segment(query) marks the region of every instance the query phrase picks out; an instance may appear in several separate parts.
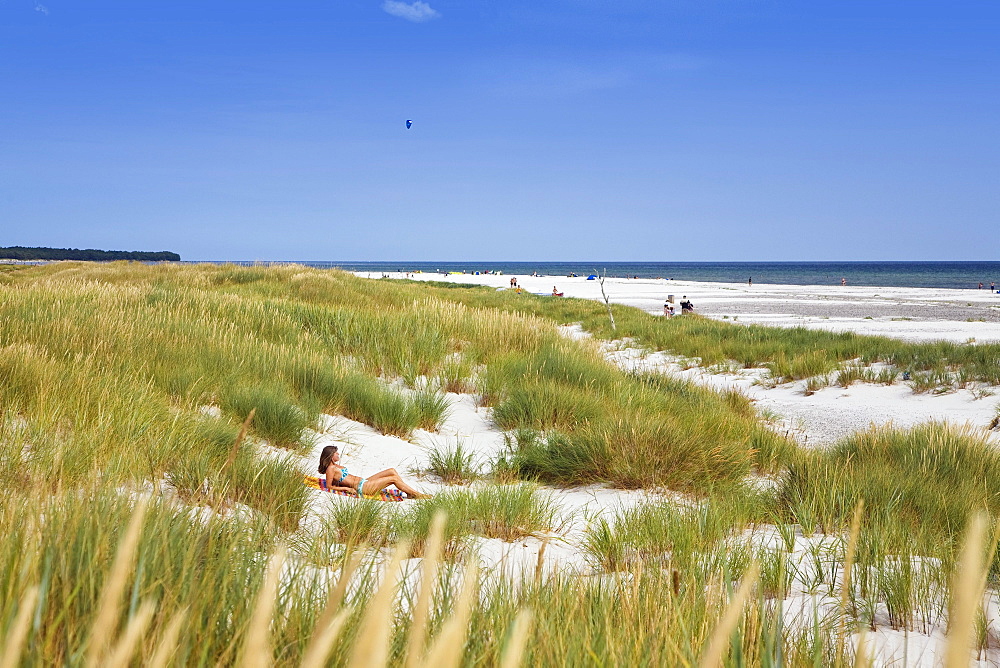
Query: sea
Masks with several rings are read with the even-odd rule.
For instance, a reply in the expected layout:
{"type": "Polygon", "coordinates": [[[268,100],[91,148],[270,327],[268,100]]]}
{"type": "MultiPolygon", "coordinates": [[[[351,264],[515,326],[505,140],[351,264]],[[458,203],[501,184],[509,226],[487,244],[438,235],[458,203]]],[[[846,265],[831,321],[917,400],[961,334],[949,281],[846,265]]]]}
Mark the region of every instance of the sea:
{"type": "MultiPolygon", "coordinates": [[[[981,281],[988,290],[991,281],[1000,284],[1000,261],[882,262],[557,262],[497,262],[487,261],[393,262],[305,261],[298,264],[322,268],[339,268],[350,271],[371,273],[375,277],[390,272],[450,273],[501,272],[505,274],[565,276],[586,276],[598,273],[613,277],[665,278],[710,282],[745,283],[751,279],[758,284],[840,285],[843,278],[848,285],[890,287],[957,288],[977,289],[981,281]]],[[[257,261],[236,264],[284,264],[257,261]]]]}

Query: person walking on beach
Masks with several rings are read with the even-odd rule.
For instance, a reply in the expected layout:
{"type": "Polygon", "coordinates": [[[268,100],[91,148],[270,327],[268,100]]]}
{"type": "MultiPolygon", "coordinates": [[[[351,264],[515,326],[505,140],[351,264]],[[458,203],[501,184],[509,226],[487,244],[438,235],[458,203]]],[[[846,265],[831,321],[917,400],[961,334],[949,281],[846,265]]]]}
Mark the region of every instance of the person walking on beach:
{"type": "Polygon", "coordinates": [[[991,281],[990,285],[990,289],[991,293],[995,292],[995,282],[991,281]]]}
{"type": "Polygon", "coordinates": [[[751,275],[748,279],[748,286],[752,286],[752,277],[751,275]]]}
{"type": "Polygon", "coordinates": [[[848,285],[847,284],[846,277],[842,277],[841,281],[841,285],[844,286],[848,285]]]}

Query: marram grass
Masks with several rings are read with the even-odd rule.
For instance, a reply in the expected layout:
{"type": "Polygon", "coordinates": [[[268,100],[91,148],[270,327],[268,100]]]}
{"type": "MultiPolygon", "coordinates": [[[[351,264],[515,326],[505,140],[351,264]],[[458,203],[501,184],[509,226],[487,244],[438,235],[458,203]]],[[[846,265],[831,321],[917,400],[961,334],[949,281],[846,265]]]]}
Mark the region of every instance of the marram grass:
{"type": "MultiPolygon", "coordinates": [[[[764,605],[753,601],[735,611],[740,631],[715,630],[730,603],[721,580],[706,587],[691,571],[678,578],[655,569],[633,571],[630,579],[590,581],[559,575],[512,589],[504,580],[477,581],[475,571],[458,564],[437,569],[425,628],[413,643],[410,616],[394,614],[401,601],[416,601],[418,582],[407,578],[399,585],[393,572],[411,548],[404,540],[384,577],[371,557],[363,557],[350,587],[335,584],[346,554],[319,572],[304,557],[302,544],[284,547],[271,530],[218,519],[197,520],[152,501],[143,515],[130,500],[108,490],[89,495],[52,495],[46,491],[21,498],[17,519],[6,501],[0,522],[9,539],[0,554],[2,566],[0,612],[25,638],[17,647],[16,661],[26,664],[104,664],[119,651],[141,665],[167,655],[170,665],[297,665],[323,648],[328,665],[348,665],[360,651],[368,657],[366,665],[397,665],[413,653],[427,661],[497,665],[517,642],[523,665],[558,665],[595,660],[609,664],[662,665],[696,661],[712,642],[737,643],[749,665],[767,665],[762,659],[768,645],[784,640],[749,622],[766,614],[764,605]],[[532,624],[528,633],[508,633],[523,610],[531,610],[532,624]],[[125,642],[140,623],[145,631],[132,642],[125,642]],[[31,625],[15,623],[25,617],[23,606],[29,606],[31,625]],[[23,522],[23,516],[46,518],[41,523],[23,522]],[[338,633],[325,633],[337,619],[338,633]]],[[[785,655],[797,666],[808,659],[797,647],[818,644],[830,655],[836,639],[824,631],[804,631],[793,637],[785,655]]],[[[745,565],[728,576],[738,580],[745,565]]],[[[429,529],[427,542],[440,542],[429,529]]]]}
{"type": "Polygon", "coordinates": [[[757,452],[780,452],[780,439],[757,425],[754,413],[711,391],[693,386],[628,376],[605,361],[596,347],[564,339],[550,320],[453,300],[458,293],[359,278],[340,272],[309,270],[300,267],[160,266],[116,263],[105,265],[69,264],[20,271],[0,291],[0,375],[2,397],[23,419],[46,434],[39,454],[77,444],[88,446],[62,461],[63,475],[79,479],[98,471],[122,480],[151,479],[179,466],[189,477],[196,465],[176,464],[173,454],[198,450],[200,407],[215,404],[231,424],[242,422],[253,408],[252,436],[292,450],[308,445],[308,429],[321,411],[341,414],[403,438],[418,428],[433,430],[447,416],[447,403],[433,381],[465,367],[485,385],[484,400],[493,402],[495,419],[502,428],[536,428],[563,434],[586,460],[587,476],[625,486],[673,485],[693,490],[709,481],[739,479],[757,465],[757,452]]]}
{"type": "MultiPolygon", "coordinates": [[[[806,453],[768,431],[744,396],[718,393],[667,377],[627,374],[606,363],[595,346],[562,338],[554,323],[577,321],[604,336],[602,305],[502,293],[376,281],[298,267],[231,267],[63,263],[0,275],[0,527],[0,635],[13,664],[346,665],[359,651],[393,664],[502,665],[691,665],[724,659],[728,665],[847,665],[854,662],[853,646],[838,629],[874,624],[880,610],[899,628],[926,630],[947,621],[947,596],[970,514],[979,509],[997,518],[996,455],[979,434],[943,425],[861,433],[823,453],[806,453]],[[498,479],[527,478],[567,485],[594,483],[689,492],[690,511],[652,504],[590,522],[585,545],[595,569],[592,573],[529,574],[518,582],[465,569],[478,540],[559,540],[567,520],[550,498],[529,484],[473,486],[405,507],[340,499],[311,526],[301,522],[308,497],[294,453],[305,445],[319,412],[339,413],[400,436],[439,425],[448,408],[438,389],[476,388],[510,435],[511,447],[494,466],[498,479]],[[797,531],[830,533],[815,549],[808,587],[844,601],[842,618],[783,626],[780,595],[789,590],[788,555],[739,542],[738,537],[768,522],[793,543],[797,531]],[[435,583],[423,622],[404,613],[422,596],[413,578],[382,577],[388,555],[434,554],[441,545],[441,568],[421,568],[435,583]],[[775,473],[776,491],[755,490],[742,484],[751,472],[775,473]],[[842,538],[861,499],[866,502],[850,555],[842,538]],[[855,562],[849,589],[836,572],[843,560],[855,562]],[[134,499],[152,495],[144,515],[136,520],[134,499]],[[158,499],[163,489],[176,491],[177,503],[158,499]],[[350,585],[338,575],[356,566],[350,585]]],[[[733,328],[695,318],[666,322],[616,307],[619,331],[706,360],[772,365],[776,375],[831,373],[848,358],[989,381],[986,347],[915,346],[797,331],[733,328]]],[[[961,594],[962,628],[954,629],[955,656],[991,640],[961,594]]],[[[995,559],[961,588],[973,594],[996,575],[995,559]]]]}

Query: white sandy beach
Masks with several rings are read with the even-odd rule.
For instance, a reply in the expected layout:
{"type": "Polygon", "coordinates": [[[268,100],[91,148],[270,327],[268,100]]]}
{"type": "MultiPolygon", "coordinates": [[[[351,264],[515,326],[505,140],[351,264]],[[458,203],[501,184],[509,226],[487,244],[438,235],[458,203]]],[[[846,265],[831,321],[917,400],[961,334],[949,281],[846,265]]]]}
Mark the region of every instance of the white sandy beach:
{"type": "MultiPolygon", "coordinates": [[[[1000,341],[1000,294],[988,290],[843,286],[839,285],[814,286],[698,282],[667,279],[639,279],[607,278],[605,288],[611,302],[633,306],[651,313],[662,314],[663,301],[672,294],[677,302],[685,296],[694,303],[697,312],[708,317],[779,326],[798,326],[835,331],[852,331],[863,334],[888,336],[913,341],[942,339],[959,342],[974,340],[979,342],[1000,341]]],[[[601,300],[600,284],[585,277],[519,276],[517,283],[530,293],[551,294],[554,286],[568,297],[601,300]]],[[[391,273],[390,278],[451,282],[507,288],[512,275],[403,273],[391,273]]],[[[382,274],[357,271],[358,276],[377,278],[382,274]]]]}
{"type": "MultiPolygon", "coordinates": [[[[612,300],[660,314],[666,294],[692,299],[698,311],[716,317],[731,316],[737,321],[846,330],[918,340],[945,338],[955,341],[1000,340],[1000,296],[987,292],[808,286],[745,286],[659,280],[609,279],[605,286],[612,300]],[[987,322],[965,320],[964,313],[982,314],[987,322]],[[910,314],[907,320],[896,320],[885,312],[910,314]]],[[[829,387],[807,396],[802,381],[776,386],[760,382],[767,371],[758,368],[716,374],[661,352],[641,350],[624,344],[603,345],[607,359],[625,368],[639,368],[677,375],[716,388],[736,388],[748,395],[762,411],[776,417],[774,428],[792,434],[802,445],[821,447],[861,429],[891,423],[906,427],[933,420],[964,424],[1000,442],[986,427],[996,412],[998,388],[965,389],[939,395],[914,393],[904,382],[891,386],[856,384],[847,388],[829,387]]],[[[303,470],[312,474],[321,448],[332,443],[341,446],[347,466],[363,474],[394,467],[432,493],[446,486],[426,473],[428,449],[464,445],[485,464],[505,448],[504,435],[491,422],[491,408],[479,408],[473,395],[449,394],[451,413],[438,432],[417,431],[410,441],[380,434],[368,426],[332,415],[316,438],[312,454],[302,459],[303,470]]],[[[543,490],[557,500],[566,521],[557,533],[507,543],[497,540],[478,539],[474,546],[484,570],[495,575],[531,573],[540,559],[544,572],[569,569],[583,576],[594,574],[579,544],[588,521],[621,507],[646,502],[651,498],[690,503],[663,490],[620,490],[591,485],[583,488],[543,490]]],[[[869,646],[875,650],[878,665],[931,666],[939,658],[945,631],[939,624],[923,631],[891,629],[884,613],[877,614],[878,630],[868,635],[869,646]]],[[[824,542],[838,537],[799,534],[791,555],[799,574],[784,607],[789,624],[837,604],[836,594],[810,585],[808,555],[824,542]]],[[[518,276],[518,283],[530,292],[550,293],[554,284],[568,296],[600,299],[600,285],[587,279],[518,276]]],[[[504,288],[509,286],[510,275],[451,275],[446,280],[504,288]]],[[[311,513],[323,514],[331,503],[348,503],[352,500],[315,492],[311,513]]],[[[776,540],[766,527],[745,539],[759,545],[776,540]]],[[[978,665],[1000,665],[1000,650],[990,651],[978,665]]],[[[580,339],[589,336],[577,327],[563,327],[564,335],[580,339]]],[[[994,593],[987,594],[991,621],[999,617],[994,593]]],[[[417,280],[442,280],[441,275],[413,274],[417,280]]]]}

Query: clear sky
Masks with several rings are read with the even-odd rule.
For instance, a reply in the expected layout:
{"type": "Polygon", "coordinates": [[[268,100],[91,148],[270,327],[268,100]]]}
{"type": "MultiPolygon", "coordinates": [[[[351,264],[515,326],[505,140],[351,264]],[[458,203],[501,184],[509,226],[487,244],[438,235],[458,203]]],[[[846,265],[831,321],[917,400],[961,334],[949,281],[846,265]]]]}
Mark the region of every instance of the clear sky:
{"type": "Polygon", "coordinates": [[[1000,2],[856,0],[339,0],[249,3],[220,0],[0,0],[0,244],[177,251],[186,259],[361,260],[594,260],[625,261],[928,260],[997,259],[1000,245],[1000,2]]]}

